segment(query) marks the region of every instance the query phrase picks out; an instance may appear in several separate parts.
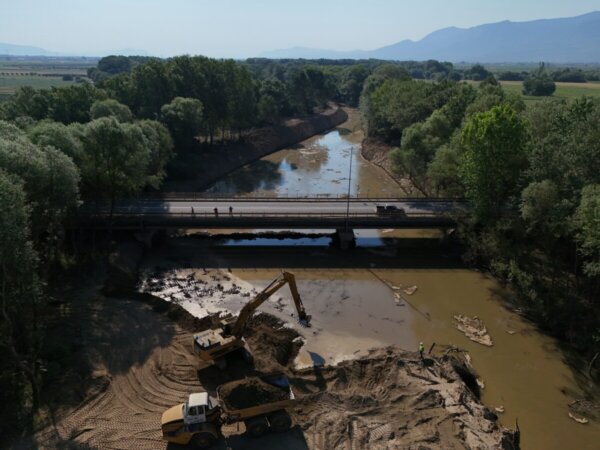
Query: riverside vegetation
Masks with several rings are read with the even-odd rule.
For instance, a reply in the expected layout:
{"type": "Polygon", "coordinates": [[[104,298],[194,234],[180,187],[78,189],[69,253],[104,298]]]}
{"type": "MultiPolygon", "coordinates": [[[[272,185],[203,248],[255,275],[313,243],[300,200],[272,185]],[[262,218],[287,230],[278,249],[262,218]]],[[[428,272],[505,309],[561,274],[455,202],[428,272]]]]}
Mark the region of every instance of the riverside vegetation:
{"type": "MultiPolygon", "coordinates": [[[[591,359],[598,351],[600,336],[597,298],[600,284],[600,135],[600,102],[587,98],[565,101],[548,100],[527,108],[518,94],[507,94],[489,73],[477,87],[458,82],[451,64],[434,62],[397,64],[314,61],[283,61],[251,60],[239,62],[184,56],[170,59],[110,57],[102,59],[88,75],[96,82],[49,89],[20,88],[0,109],[0,347],[6,356],[0,364],[1,416],[6,429],[18,433],[32,428],[45,403],[44,393],[70,362],[68,355],[46,338],[44,320],[53,285],[64,268],[80,263],[82,256],[65,236],[64,223],[81,202],[115,204],[119,199],[160,188],[163,179],[183,177],[190,162],[201,164],[203,153],[217,152],[231,142],[241,140],[252,127],[275,124],[286,117],[303,117],[333,101],[360,106],[367,134],[397,148],[390,153],[397,176],[408,178],[420,195],[467,196],[473,207],[459,229],[469,261],[485,266],[514,287],[527,313],[551,332],[591,359]]],[[[475,67],[468,76],[479,77],[481,70],[475,67]]]]}

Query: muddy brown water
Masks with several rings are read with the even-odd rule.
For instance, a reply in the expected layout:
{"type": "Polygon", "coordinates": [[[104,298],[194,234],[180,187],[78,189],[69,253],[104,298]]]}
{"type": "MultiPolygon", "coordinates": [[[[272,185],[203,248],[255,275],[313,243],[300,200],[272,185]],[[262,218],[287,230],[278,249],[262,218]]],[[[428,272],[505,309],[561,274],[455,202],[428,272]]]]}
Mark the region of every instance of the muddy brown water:
{"type": "MultiPolygon", "coordinates": [[[[508,294],[491,278],[470,269],[380,269],[374,263],[370,269],[300,268],[293,268],[306,308],[313,317],[313,327],[308,329],[297,328],[306,339],[305,350],[312,362],[333,363],[360,355],[370,348],[392,344],[415,351],[422,340],[427,350],[434,341],[438,346],[453,345],[469,351],[474,366],[485,386],[481,400],[492,409],[502,406],[506,412],[498,414],[500,422],[507,427],[514,427],[517,419],[522,433],[522,448],[526,450],[549,449],[600,449],[600,424],[593,422],[582,426],[568,417],[568,403],[585,395],[581,384],[586,384],[566,362],[565,357],[553,339],[541,333],[531,324],[505,307],[501,297],[508,294]],[[489,348],[470,341],[454,327],[454,314],[480,317],[485,322],[495,346],[489,348]],[[400,287],[418,287],[413,295],[402,294],[403,300],[396,301],[393,292],[381,279],[400,287]]],[[[282,196],[330,194],[343,196],[348,190],[349,159],[353,158],[351,194],[365,196],[402,196],[403,192],[385,172],[362,159],[359,150],[361,137],[354,114],[348,123],[329,133],[309,139],[295,148],[282,150],[236,172],[215,184],[210,190],[244,195],[267,194],[282,196]]],[[[232,255],[214,248],[216,267],[235,267],[227,275],[240,284],[261,289],[289,264],[284,259],[271,269],[236,268],[232,255]]],[[[387,248],[383,237],[437,238],[436,232],[382,230],[362,234],[394,259],[395,251],[387,248]]],[[[291,297],[282,289],[263,309],[290,321],[290,326],[299,327],[292,319],[291,297]]],[[[197,314],[221,309],[239,310],[241,301],[217,301],[207,309],[198,298],[184,300],[183,306],[197,314]]],[[[268,240],[227,241],[224,246],[232,246],[254,258],[251,246],[269,244],[268,240]]],[[[283,245],[327,245],[327,238],[308,239],[293,243],[283,240],[283,245]]],[[[200,266],[192,259],[185,262],[188,269],[209,268],[204,259],[200,266]]],[[[147,267],[165,264],[165,260],[159,256],[146,262],[147,267]]],[[[319,267],[319,253],[315,252],[314,260],[307,263],[306,267],[319,267]]],[[[282,245],[282,240],[271,240],[272,245],[282,245]]]]}

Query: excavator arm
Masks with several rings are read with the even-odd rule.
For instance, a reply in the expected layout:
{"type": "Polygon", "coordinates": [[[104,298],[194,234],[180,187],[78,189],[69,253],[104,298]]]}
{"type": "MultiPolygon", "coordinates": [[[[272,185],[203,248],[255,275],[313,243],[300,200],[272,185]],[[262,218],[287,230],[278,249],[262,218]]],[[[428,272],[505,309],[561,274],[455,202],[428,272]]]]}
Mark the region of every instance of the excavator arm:
{"type": "Polygon", "coordinates": [[[271,283],[244,306],[240,312],[238,317],[231,330],[231,334],[238,337],[241,337],[249,320],[257,309],[272,295],[286,284],[289,284],[290,289],[298,314],[299,321],[304,325],[308,327],[311,317],[306,312],[297,289],[294,275],[288,272],[282,272],[282,274],[275,279],[271,283]]]}

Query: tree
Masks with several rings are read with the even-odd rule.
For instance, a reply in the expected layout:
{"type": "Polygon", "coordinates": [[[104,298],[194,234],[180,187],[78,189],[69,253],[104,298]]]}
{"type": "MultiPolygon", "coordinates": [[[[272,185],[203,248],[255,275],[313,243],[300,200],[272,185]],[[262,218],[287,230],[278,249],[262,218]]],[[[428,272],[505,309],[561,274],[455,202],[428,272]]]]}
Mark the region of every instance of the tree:
{"type": "Polygon", "coordinates": [[[37,123],[33,126],[27,129],[27,135],[34,144],[44,147],[50,146],[59,150],[72,159],[78,165],[81,160],[82,142],[73,134],[73,129],[59,122],[46,121],[42,121],[37,123]]]}
{"type": "Polygon", "coordinates": [[[361,93],[366,79],[370,73],[366,67],[362,65],[352,65],[344,70],[341,75],[339,85],[339,92],[341,99],[351,106],[358,106],[361,93]]]}
{"type": "Polygon", "coordinates": [[[493,74],[485,69],[485,67],[480,64],[476,64],[466,71],[465,71],[464,75],[465,79],[468,79],[476,81],[483,81],[489,77],[493,78],[493,74]]]}
{"type": "Polygon", "coordinates": [[[133,115],[130,109],[125,105],[120,103],[116,100],[112,99],[103,100],[94,102],[90,110],[91,119],[97,119],[103,117],[108,117],[113,116],[120,122],[131,122],[133,119],[133,115]]]}
{"type": "Polygon", "coordinates": [[[502,217],[509,200],[520,192],[519,186],[522,173],[527,168],[526,148],[528,136],[525,124],[514,109],[507,105],[502,105],[493,108],[489,111],[477,114],[468,120],[461,133],[462,158],[461,163],[461,179],[466,189],[466,194],[472,203],[476,219],[482,222],[492,222],[502,217]]]}
{"type": "Polygon", "coordinates": [[[172,79],[168,75],[168,71],[165,62],[158,60],[151,60],[144,64],[140,65],[134,68],[130,76],[131,90],[131,100],[132,104],[127,103],[124,99],[119,99],[132,108],[138,117],[156,119],[160,113],[161,107],[171,101],[174,96],[174,84],[172,79]]]}
{"type": "Polygon", "coordinates": [[[579,252],[587,259],[584,263],[584,273],[589,277],[596,277],[600,276],[600,184],[588,185],[583,188],[581,194],[581,200],[574,217],[577,228],[577,240],[579,244],[579,252]]]}
{"type": "Polygon", "coordinates": [[[176,149],[180,152],[190,152],[194,147],[195,139],[204,128],[204,122],[203,105],[198,99],[176,97],[171,103],[164,105],[161,109],[161,119],[168,127],[175,143],[176,149]]]}
{"type": "Polygon", "coordinates": [[[523,94],[533,96],[550,96],[556,91],[556,85],[550,76],[546,73],[544,64],[541,64],[538,70],[529,75],[523,82],[523,94]]]}
{"type": "MultiPolygon", "coordinates": [[[[29,237],[29,209],[23,184],[18,177],[0,170],[0,346],[4,357],[1,364],[1,378],[3,388],[9,387],[19,403],[16,409],[17,413],[24,408],[23,404],[27,403],[27,390],[19,377],[12,376],[15,372],[28,380],[32,408],[29,414],[30,421],[39,404],[39,393],[36,370],[38,330],[34,321],[36,306],[40,299],[41,286],[37,273],[37,256],[29,237]]],[[[3,393],[2,398],[9,396],[3,393]]]]}
{"type": "Polygon", "coordinates": [[[98,70],[112,75],[131,71],[132,64],[129,58],[125,56],[115,55],[110,55],[100,59],[97,65],[98,70]]]}
{"type": "Polygon", "coordinates": [[[48,117],[51,100],[49,91],[45,90],[37,90],[29,86],[25,86],[17,89],[14,95],[8,100],[4,106],[4,113],[7,119],[14,120],[20,117],[30,117],[35,120],[41,120],[48,117]]]}
{"type": "Polygon", "coordinates": [[[57,88],[51,88],[50,95],[51,99],[49,117],[58,122],[61,122],[67,125],[74,122],[85,123],[90,120],[90,110],[93,103],[97,100],[106,98],[105,93],[99,90],[89,83],[83,83],[83,84],[57,88]]]}
{"type": "MultiPolygon", "coordinates": [[[[24,134],[7,139],[0,137],[0,169],[23,180],[25,190],[33,212],[32,217],[32,226],[33,236],[36,243],[42,236],[50,241],[54,241],[60,238],[60,224],[69,210],[77,205],[79,198],[79,174],[76,166],[69,157],[52,147],[47,146],[41,147],[34,145],[24,134]]],[[[45,242],[50,246],[52,242],[45,242]]]]}
{"type": "Polygon", "coordinates": [[[145,144],[144,136],[139,127],[134,124],[127,124],[119,123],[113,116],[95,120],[86,125],[85,132],[82,176],[86,193],[97,202],[107,199],[109,203],[111,223],[116,201],[128,195],[137,194],[147,182],[148,168],[150,157],[150,153],[145,144]]]}
{"type": "Polygon", "coordinates": [[[262,95],[258,103],[258,113],[259,119],[263,122],[271,124],[277,123],[279,116],[279,109],[276,100],[270,95],[262,95]]]}
{"type": "Polygon", "coordinates": [[[149,152],[149,161],[147,171],[147,179],[146,184],[154,189],[158,189],[166,175],[165,167],[168,162],[173,156],[173,141],[169,132],[165,126],[157,121],[144,120],[137,123],[144,137],[144,144],[149,152]]]}

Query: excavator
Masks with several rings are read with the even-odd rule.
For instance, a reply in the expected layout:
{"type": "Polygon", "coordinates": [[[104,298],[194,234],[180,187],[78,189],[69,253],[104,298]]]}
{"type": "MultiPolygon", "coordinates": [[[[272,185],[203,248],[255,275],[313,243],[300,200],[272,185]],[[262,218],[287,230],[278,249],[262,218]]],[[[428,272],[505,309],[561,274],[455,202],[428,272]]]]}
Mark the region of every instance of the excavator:
{"type": "Polygon", "coordinates": [[[208,330],[193,335],[193,351],[204,362],[215,364],[222,370],[227,366],[225,356],[235,351],[241,351],[245,359],[251,363],[252,355],[249,347],[243,336],[249,320],[257,309],[272,295],[288,283],[296,308],[300,324],[309,327],[311,317],[306,312],[297,289],[294,274],[284,271],[244,306],[236,318],[232,316],[222,318],[216,326],[208,330]]]}

